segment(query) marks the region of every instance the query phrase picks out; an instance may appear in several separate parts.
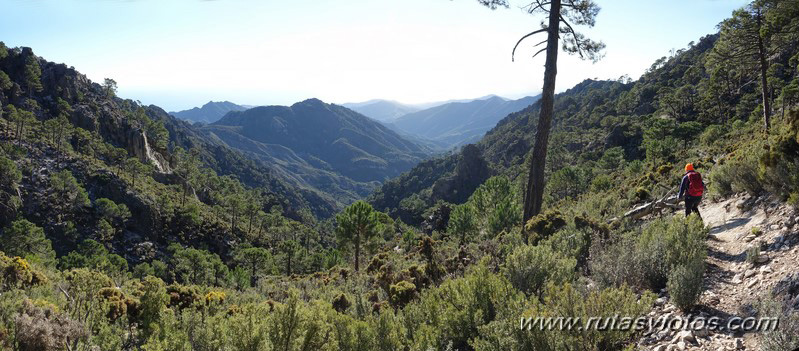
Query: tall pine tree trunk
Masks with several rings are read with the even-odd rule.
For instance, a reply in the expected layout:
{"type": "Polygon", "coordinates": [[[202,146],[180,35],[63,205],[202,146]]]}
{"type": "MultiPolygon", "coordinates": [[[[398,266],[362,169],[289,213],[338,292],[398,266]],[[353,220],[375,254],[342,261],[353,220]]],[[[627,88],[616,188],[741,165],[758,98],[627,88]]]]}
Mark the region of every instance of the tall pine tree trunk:
{"type": "MultiPolygon", "coordinates": [[[[768,134],[770,127],[770,122],[771,104],[768,91],[769,91],[767,83],[767,72],[768,66],[766,58],[767,54],[765,48],[762,36],[758,30],[757,36],[758,40],[757,41],[758,55],[760,70],[761,87],[762,101],[763,99],[764,129],[765,133],[768,134]]],[[[757,18],[757,26],[759,30],[762,25],[762,16],[758,9],[757,18]]]]}
{"type": "Polygon", "coordinates": [[[557,58],[559,47],[558,42],[561,0],[552,0],[550,6],[544,80],[539,118],[537,126],[536,137],[531,161],[524,203],[524,213],[523,217],[524,223],[541,211],[545,184],[544,173],[549,136],[554,112],[554,94],[557,70],[557,58]]]}

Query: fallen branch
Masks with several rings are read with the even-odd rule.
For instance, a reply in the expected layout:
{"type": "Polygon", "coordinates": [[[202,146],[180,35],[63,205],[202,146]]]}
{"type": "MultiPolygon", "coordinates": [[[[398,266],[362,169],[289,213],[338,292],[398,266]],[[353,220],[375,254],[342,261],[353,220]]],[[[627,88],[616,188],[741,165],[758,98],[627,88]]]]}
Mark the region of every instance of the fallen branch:
{"type": "Polygon", "coordinates": [[[678,188],[672,188],[662,197],[651,202],[639,206],[633,209],[628,211],[620,217],[614,217],[607,222],[610,224],[619,221],[622,219],[629,218],[633,220],[637,220],[655,212],[655,211],[667,208],[670,209],[680,209],[681,207],[679,198],[672,193],[678,188]]]}

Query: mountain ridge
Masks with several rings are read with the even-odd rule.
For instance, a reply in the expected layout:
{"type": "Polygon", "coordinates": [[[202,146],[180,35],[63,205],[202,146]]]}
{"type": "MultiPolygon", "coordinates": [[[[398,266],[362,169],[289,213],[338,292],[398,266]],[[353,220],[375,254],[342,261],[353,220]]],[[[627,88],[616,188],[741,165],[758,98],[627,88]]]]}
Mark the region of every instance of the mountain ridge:
{"type": "Polygon", "coordinates": [[[242,111],[231,111],[214,123],[200,127],[204,133],[247,155],[251,158],[273,166],[298,186],[316,189],[329,194],[343,205],[367,195],[382,182],[403,172],[433,153],[431,148],[404,138],[389,128],[365,116],[340,105],[328,104],[316,98],[312,98],[287,106],[262,106],[242,111]]]}
{"type": "Polygon", "coordinates": [[[389,124],[392,128],[441,143],[450,147],[454,147],[478,141],[487,131],[491,129],[503,118],[510,114],[521,110],[537,101],[538,97],[526,97],[515,100],[509,100],[495,95],[466,102],[452,102],[404,115],[389,124]]]}
{"type": "Polygon", "coordinates": [[[196,107],[186,110],[171,112],[169,114],[178,118],[194,122],[211,123],[216,121],[230,111],[241,111],[252,107],[236,104],[229,101],[210,101],[200,107],[196,107]]]}

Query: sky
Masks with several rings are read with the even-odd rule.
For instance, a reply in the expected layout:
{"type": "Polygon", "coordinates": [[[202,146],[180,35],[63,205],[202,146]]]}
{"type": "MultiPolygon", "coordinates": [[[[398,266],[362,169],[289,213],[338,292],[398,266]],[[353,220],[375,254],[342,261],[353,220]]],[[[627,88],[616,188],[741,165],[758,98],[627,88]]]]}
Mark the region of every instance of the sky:
{"type": "MultiPolygon", "coordinates": [[[[478,97],[491,94],[514,98],[536,94],[542,89],[544,56],[533,58],[535,39],[521,44],[515,62],[511,62],[511,48],[521,36],[538,28],[543,15],[530,15],[518,8],[526,2],[511,0],[511,8],[491,11],[474,0],[129,0],[0,0],[0,38],[8,47],[29,46],[42,58],[75,67],[96,83],[110,77],[118,81],[118,95],[174,111],[223,100],[250,105],[287,105],[312,97],[335,103],[356,102],[379,98],[414,103],[478,97]]],[[[747,2],[737,0],[596,0],[601,9],[594,28],[576,27],[578,31],[606,44],[605,57],[596,64],[560,53],[556,91],[563,91],[587,78],[616,79],[625,74],[636,80],[656,59],[716,31],[717,24],[747,2]]]]}

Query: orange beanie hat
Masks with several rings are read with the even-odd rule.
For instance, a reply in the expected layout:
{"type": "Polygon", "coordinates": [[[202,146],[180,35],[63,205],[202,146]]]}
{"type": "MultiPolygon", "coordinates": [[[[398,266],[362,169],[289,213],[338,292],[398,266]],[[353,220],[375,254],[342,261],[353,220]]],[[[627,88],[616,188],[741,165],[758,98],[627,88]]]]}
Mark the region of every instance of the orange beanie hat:
{"type": "Polygon", "coordinates": [[[687,163],[685,167],[685,171],[693,171],[694,169],[694,167],[692,163],[687,163]]]}

